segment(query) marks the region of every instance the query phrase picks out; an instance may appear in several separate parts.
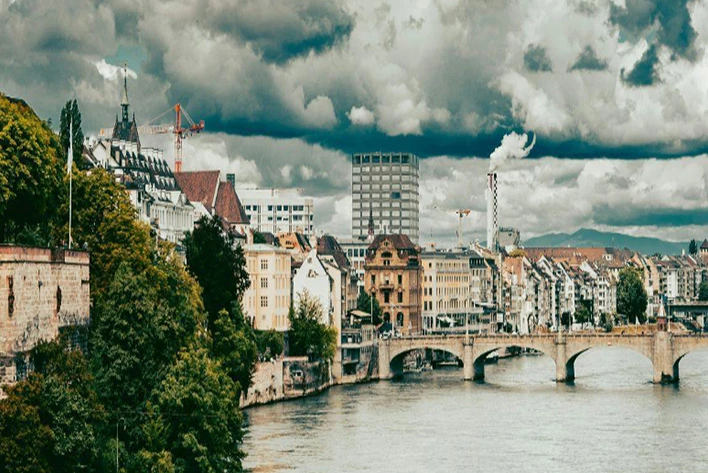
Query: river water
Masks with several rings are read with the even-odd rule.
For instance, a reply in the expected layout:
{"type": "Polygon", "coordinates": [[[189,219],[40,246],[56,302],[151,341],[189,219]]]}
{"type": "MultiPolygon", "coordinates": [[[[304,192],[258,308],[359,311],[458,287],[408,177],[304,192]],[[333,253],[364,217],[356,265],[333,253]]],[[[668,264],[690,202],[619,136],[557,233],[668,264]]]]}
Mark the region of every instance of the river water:
{"type": "Polygon", "coordinates": [[[554,383],[554,361],[544,356],[507,359],[486,367],[486,382],[463,382],[461,369],[445,369],[407,375],[401,380],[335,387],[318,396],[245,410],[248,426],[245,467],[252,472],[505,472],[621,472],[625,473],[708,472],[708,351],[689,354],[681,361],[680,386],[653,386],[651,362],[638,353],[618,348],[598,348],[580,356],[576,362],[576,382],[572,385],[554,383]]]}

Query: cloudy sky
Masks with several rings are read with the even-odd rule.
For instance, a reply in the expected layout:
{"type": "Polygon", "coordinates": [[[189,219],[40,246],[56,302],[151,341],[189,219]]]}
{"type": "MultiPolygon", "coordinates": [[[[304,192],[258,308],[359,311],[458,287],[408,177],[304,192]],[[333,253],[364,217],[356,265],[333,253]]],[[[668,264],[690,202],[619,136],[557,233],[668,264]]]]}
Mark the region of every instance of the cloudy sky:
{"type": "MultiPolygon", "coordinates": [[[[527,159],[504,162],[499,168],[500,223],[520,228],[524,237],[585,227],[682,240],[708,236],[707,174],[708,162],[708,0],[424,0],[386,1],[364,0],[60,0],[0,0],[0,92],[26,99],[43,116],[57,122],[62,103],[71,98],[79,99],[86,134],[113,124],[117,112],[123,61],[128,63],[130,100],[139,122],[147,121],[180,101],[194,118],[205,120],[208,133],[188,139],[185,149],[185,169],[214,168],[236,173],[240,185],[301,187],[316,198],[318,228],[341,235],[350,234],[349,154],[356,151],[401,150],[421,155],[421,240],[453,241],[457,207],[474,210],[464,224],[468,238],[482,238],[485,222],[484,179],[490,155],[508,132],[535,132],[538,141],[527,159]]],[[[171,152],[169,136],[142,138],[171,152]]]]}

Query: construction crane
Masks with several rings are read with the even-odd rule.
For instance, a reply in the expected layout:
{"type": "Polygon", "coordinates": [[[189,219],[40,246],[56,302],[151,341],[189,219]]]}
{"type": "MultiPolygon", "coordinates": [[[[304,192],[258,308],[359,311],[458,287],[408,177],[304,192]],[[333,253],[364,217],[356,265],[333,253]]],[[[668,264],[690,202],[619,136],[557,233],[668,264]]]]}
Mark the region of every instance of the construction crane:
{"type": "Polygon", "coordinates": [[[462,219],[470,214],[471,210],[469,209],[461,209],[454,211],[458,216],[458,229],[457,233],[458,239],[458,247],[461,248],[463,247],[463,242],[462,223],[462,219]]]}
{"type": "Polygon", "coordinates": [[[138,127],[139,133],[155,134],[172,133],[175,135],[174,155],[174,172],[182,172],[182,140],[194,133],[200,133],[205,127],[203,119],[196,123],[192,119],[184,107],[178,103],[162,113],[145,124],[138,127]],[[166,125],[152,125],[174,109],[175,115],[175,120],[174,124],[166,125]],[[183,114],[188,123],[187,127],[182,127],[182,118],[183,114]]]}

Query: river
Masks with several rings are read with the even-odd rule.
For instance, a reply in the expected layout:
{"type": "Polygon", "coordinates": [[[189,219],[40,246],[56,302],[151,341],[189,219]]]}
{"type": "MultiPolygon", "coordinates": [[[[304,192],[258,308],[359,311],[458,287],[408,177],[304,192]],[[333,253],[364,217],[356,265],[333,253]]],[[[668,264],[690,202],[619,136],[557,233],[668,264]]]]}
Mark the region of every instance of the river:
{"type": "Polygon", "coordinates": [[[401,380],[335,387],[318,396],[245,410],[248,430],[244,446],[248,454],[244,466],[251,472],[474,472],[621,472],[625,473],[708,472],[708,351],[689,354],[681,361],[679,386],[659,386],[651,384],[652,364],[640,354],[620,348],[598,348],[580,356],[576,362],[576,382],[572,385],[554,383],[554,361],[544,356],[507,359],[486,367],[486,382],[462,382],[462,370],[452,368],[407,375],[401,380]]]}

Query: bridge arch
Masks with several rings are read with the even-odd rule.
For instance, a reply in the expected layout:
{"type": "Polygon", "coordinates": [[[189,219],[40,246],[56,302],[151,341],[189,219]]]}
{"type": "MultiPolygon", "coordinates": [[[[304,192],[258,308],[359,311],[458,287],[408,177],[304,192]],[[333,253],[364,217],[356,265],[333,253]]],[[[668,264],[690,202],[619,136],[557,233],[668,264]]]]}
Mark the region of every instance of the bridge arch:
{"type": "Polygon", "coordinates": [[[598,336],[596,335],[577,335],[568,337],[566,344],[565,375],[565,381],[573,381],[575,378],[575,362],[581,355],[593,349],[600,348],[619,348],[629,350],[640,354],[647,359],[653,366],[654,362],[654,342],[653,337],[647,337],[643,335],[625,335],[619,334],[615,336],[609,335],[598,336]]]}
{"type": "Polygon", "coordinates": [[[487,357],[495,351],[512,347],[517,347],[536,350],[547,356],[556,363],[556,354],[554,342],[551,337],[529,340],[514,336],[500,339],[496,338],[482,339],[475,340],[472,357],[474,373],[473,380],[483,380],[485,376],[484,368],[487,357]]]}
{"type": "Polygon", "coordinates": [[[444,338],[426,339],[422,337],[417,339],[404,338],[400,339],[395,338],[382,341],[379,345],[379,374],[385,378],[394,376],[402,373],[403,369],[403,359],[406,354],[416,350],[425,350],[427,349],[440,351],[448,353],[464,361],[464,353],[463,344],[461,340],[450,338],[444,338]]]}
{"type": "Polygon", "coordinates": [[[704,342],[705,338],[701,337],[693,337],[687,336],[681,338],[683,339],[676,344],[676,351],[674,352],[673,369],[673,381],[678,381],[680,372],[680,362],[688,355],[698,353],[708,354],[708,345],[704,342]]]}

